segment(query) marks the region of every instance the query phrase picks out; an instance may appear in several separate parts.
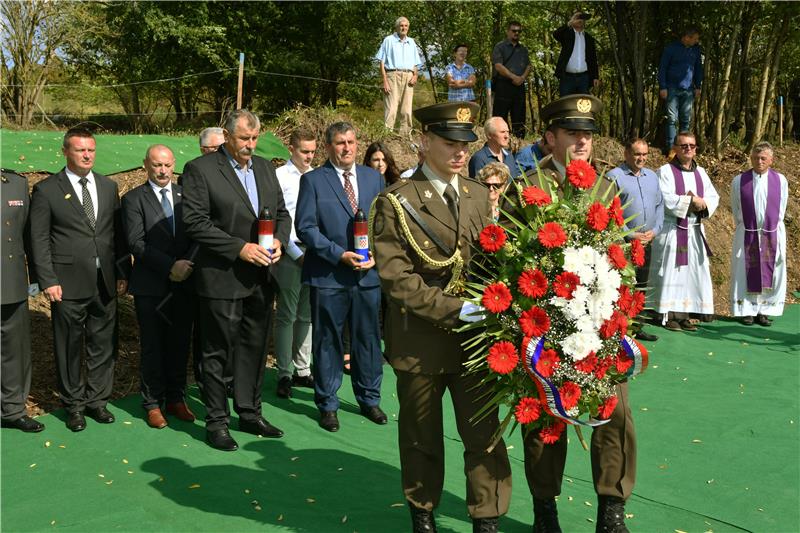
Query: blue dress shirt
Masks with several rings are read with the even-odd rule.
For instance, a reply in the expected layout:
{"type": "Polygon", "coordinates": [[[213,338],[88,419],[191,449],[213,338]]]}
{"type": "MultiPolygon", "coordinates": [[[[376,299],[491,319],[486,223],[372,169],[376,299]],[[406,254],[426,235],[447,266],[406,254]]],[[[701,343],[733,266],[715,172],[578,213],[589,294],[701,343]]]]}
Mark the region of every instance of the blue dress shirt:
{"type": "Polygon", "coordinates": [[[384,63],[385,70],[413,70],[422,64],[415,40],[408,36],[402,41],[395,32],[385,38],[376,54],[375,59],[384,63]]]}
{"type": "Polygon", "coordinates": [[[490,163],[497,162],[502,162],[509,168],[512,179],[516,179],[522,173],[516,162],[514,155],[506,149],[502,149],[504,157],[503,162],[494,156],[490,150],[487,143],[477,152],[471,156],[468,164],[469,174],[470,178],[476,178],[479,171],[485,166],[490,163]]]}
{"type": "Polygon", "coordinates": [[[619,195],[623,205],[625,218],[634,217],[626,224],[625,228],[642,233],[652,229],[655,235],[659,234],[663,225],[664,205],[662,194],[660,189],[658,176],[654,171],[644,167],[638,177],[625,162],[620,165],[608,172],[608,178],[615,182],[620,192],[619,195]]]}

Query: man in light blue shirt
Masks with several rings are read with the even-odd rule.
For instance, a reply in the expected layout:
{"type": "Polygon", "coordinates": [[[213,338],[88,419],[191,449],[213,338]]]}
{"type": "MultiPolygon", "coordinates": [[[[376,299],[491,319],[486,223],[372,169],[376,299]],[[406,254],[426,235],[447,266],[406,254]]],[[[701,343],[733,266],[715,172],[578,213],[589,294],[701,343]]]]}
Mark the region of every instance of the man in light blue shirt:
{"type": "Polygon", "coordinates": [[[375,57],[379,62],[383,85],[384,118],[385,126],[389,129],[394,129],[398,113],[400,122],[398,130],[402,135],[410,133],[412,125],[412,114],[413,90],[418,78],[418,67],[421,63],[417,45],[413,39],[408,37],[409,25],[408,19],[400,16],[395,22],[395,32],[384,39],[375,57]]]}
{"type": "MultiPolygon", "coordinates": [[[[629,241],[638,240],[645,246],[645,265],[636,268],[637,285],[642,291],[647,287],[652,240],[661,230],[663,224],[664,204],[657,174],[652,170],[645,167],[649,150],[647,142],[639,137],[625,143],[625,162],[608,172],[608,178],[616,183],[624,210],[624,216],[627,221],[624,229],[633,231],[625,238],[629,241]]],[[[658,337],[639,329],[635,335],[638,340],[655,341],[658,337]]]]}
{"type": "Polygon", "coordinates": [[[514,156],[509,149],[510,141],[510,135],[508,125],[504,119],[500,117],[491,117],[485,122],[484,129],[487,141],[484,146],[470,157],[468,166],[469,176],[474,179],[483,167],[492,162],[499,162],[505,164],[509,169],[512,179],[520,177],[521,171],[515,160],[514,156]]]}

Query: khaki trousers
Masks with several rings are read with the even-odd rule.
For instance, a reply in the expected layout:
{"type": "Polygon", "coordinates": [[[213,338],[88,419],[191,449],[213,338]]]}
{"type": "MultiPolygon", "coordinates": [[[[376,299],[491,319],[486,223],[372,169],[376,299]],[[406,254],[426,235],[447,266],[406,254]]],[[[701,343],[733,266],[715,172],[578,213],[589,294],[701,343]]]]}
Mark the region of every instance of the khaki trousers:
{"type": "Polygon", "coordinates": [[[385,126],[389,129],[394,129],[396,120],[399,111],[399,125],[398,129],[399,133],[403,134],[410,133],[412,126],[412,113],[413,95],[414,87],[409,86],[409,82],[413,76],[413,72],[397,71],[392,71],[386,73],[390,88],[390,92],[383,95],[384,111],[384,118],[385,126]]]}
{"type": "Polygon", "coordinates": [[[511,472],[505,444],[501,439],[491,452],[486,451],[499,424],[497,409],[475,423],[470,420],[486,400],[485,394],[491,391],[491,386],[479,385],[480,376],[452,374],[429,375],[395,370],[400,407],[399,420],[399,442],[403,490],[406,498],[413,506],[430,511],[438,506],[444,482],[444,442],[442,412],[442,398],[446,388],[450,393],[454,408],[458,432],[464,445],[464,471],[467,477],[467,492],[466,499],[469,515],[473,518],[491,518],[507,513],[511,492],[511,472]]]}
{"type": "MultiPolygon", "coordinates": [[[[636,452],[635,431],[628,398],[628,387],[626,382],[617,386],[618,403],[609,422],[594,429],[591,438],[591,459],[593,480],[596,493],[601,496],[611,496],[627,500],[631,493],[635,482],[636,464],[636,452]]],[[[537,430],[529,432],[524,438],[525,472],[531,494],[538,499],[550,499],[560,494],[563,475],[567,452],[567,437],[568,425],[558,442],[548,445],[539,440],[537,430]]]]}

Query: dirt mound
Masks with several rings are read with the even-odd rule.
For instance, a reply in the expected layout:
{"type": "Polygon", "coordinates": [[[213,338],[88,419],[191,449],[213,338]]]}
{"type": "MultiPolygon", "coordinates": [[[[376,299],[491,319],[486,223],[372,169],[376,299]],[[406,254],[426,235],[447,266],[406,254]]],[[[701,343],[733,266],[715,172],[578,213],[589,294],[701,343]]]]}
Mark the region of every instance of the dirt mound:
{"type": "MultiPolygon", "coordinates": [[[[714,253],[711,262],[716,312],[720,315],[729,315],[730,261],[734,224],[730,209],[730,184],[734,176],[749,167],[747,155],[735,148],[728,146],[720,159],[707,155],[699,155],[698,161],[707,171],[721,198],[719,209],[705,224],[708,241],[714,253]]],[[[49,303],[40,295],[31,300],[33,379],[28,409],[31,414],[41,414],[59,407],[52,349],[52,332],[49,303]]],[[[774,168],[787,176],[791,196],[786,215],[788,270],[787,302],[797,303],[792,293],[800,289],[800,268],[796,260],[800,251],[800,239],[795,238],[800,232],[800,179],[795,172],[800,166],[800,145],[789,145],[776,149],[774,168]]],[[[138,330],[132,296],[119,298],[119,344],[112,399],[123,397],[139,391],[139,349],[138,330]]],[[[313,109],[301,107],[285,114],[274,125],[274,132],[286,145],[292,130],[301,125],[309,128],[317,134],[318,139],[323,139],[326,125],[338,120],[352,120],[348,115],[329,108],[313,109]]],[[[388,132],[381,124],[363,121],[355,124],[358,131],[360,152],[357,161],[362,161],[365,149],[371,142],[380,140],[387,144],[400,168],[405,169],[416,165],[417,158],[411,147],[411,139],[388,132]]],[[[622,145],[614,139],[596,137],[594,142],[595,158],[611,166],[618,164],[622,157],[622,145]]],[[[145,181],[146,177],[143,168],[110,176],[119,184],[121,195],[145,181]]],[[[648,167],[657,168],[666,163],[667,159],[652,148],[648,167]]],[[[319,142],[314,165],[322,164],[326,158],[323,142],[319,142]]],[[[480,149],[486,138],[478,128],[479,141],[472,145],[473,152],[480,149]]],[[[46,174],[28,174],[31,185],[44,178],[46,174]]],[[[517,151],[523,144],[516,141],[512,148],[517,151]]]]}

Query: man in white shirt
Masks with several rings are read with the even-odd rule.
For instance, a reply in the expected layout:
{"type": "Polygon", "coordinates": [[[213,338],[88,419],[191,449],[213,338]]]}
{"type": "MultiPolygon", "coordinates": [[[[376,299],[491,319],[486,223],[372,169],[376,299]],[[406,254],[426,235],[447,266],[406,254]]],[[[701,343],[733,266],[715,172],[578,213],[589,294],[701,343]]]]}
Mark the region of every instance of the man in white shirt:
{"type": "Polygon", "coordinates": [[[555,74],[559,81],[559,92],[561,97],[573,94],[588,94],[592,87],[596,87],[600,84],[595,39],[584,31],[585,21],[592,17],[589,13],[577,11],[566,24],[554,31],[553,36],[560,44],[562,48],[556,64],[555,74]]]}
{"type": "Polygon", "coordinates": [[[784,222],[788,197],[788,183],[786,177],[772,169],[773,149],[769,143],[761,142],[754,146],[751,156],[752,169],[736,176],[733,180],[731,190],[731,210],[736,224],[731,261],[731,311],[733,316],[742,317],[742,324],[749,325],[771,326],[771,321],[767,316],[780,316],[783,311],[786,289],[786,230],[784,222]]]}
{"type": "Polygon", "coordinates": [[[276,265],[274,276],[280,287],[276,307],[275,346],[278,370],[277,395],[282,398],[290,398],[292,385],[313,388],[313,377],[310,370],[312,329],[310,310],[309,286],[301,283],[301,274],[305,251],[305,247],[298,238],[294,225],[295,213],[301,176],[312,169],[311,165],[316,149],[316,138],[313,132],[305,128],[299,128],[291,134],[289,143],[290,159],[286,164],[275,171],[282,190],[286,207],[292,217],[292,227],[289,241],[286,247],[287,258],[276,265]]]}

